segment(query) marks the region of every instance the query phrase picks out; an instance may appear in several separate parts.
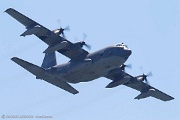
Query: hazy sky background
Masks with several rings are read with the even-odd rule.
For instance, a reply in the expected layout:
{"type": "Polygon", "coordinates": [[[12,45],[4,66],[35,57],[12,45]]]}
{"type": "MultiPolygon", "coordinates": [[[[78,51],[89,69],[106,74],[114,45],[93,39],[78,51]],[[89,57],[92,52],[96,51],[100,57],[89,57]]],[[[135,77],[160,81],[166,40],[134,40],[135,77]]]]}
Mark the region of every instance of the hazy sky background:
{"type": "MultiPolygon", "coordinates": [[[[1,27],[0,44],[0,63],[1,69],[0,92],[0,116],[5,115],[42,115],[51,116],[55,119],[62,120],[133,120],[135,119],[140,120],[179,120],[180,108],[180,92],[179,88],[180,84],[180,53],[180,1],[178,0],[103,0],[91,0],[87,1],[81,0],[52,0],[48,1],[42,0],[1,0],[0,5],[0,23],[1,27]],[[142,66],[145,73],[152,71],[154,76],[149,79],[151,85],[175,98],[174,100],[168,102],[164,102],[154,98],[148,98],[140,100],[133,100],[140,92],[124,86],[119,86],[113,89],[106,89],[105,86],[111,81],[105,78],[100,78],[91,82],[75,84],[71,85],[81,93],[74,95],[69,93],[43,81],[35,79],[35,76],[25,70],[10,60],[10,58],[16,56],[40,66],[44,56],[43,51],[48,47],[42,41],[33,35],[24,37],[19,37],[25,30],[24,26],[4,12],[9,6],[24,14],[44,26],[52,30],[60,27],[58,20],[61,20],[61,27],[69,25],[71,30],[70,32],[66,32],[67,39],[73,42],[78,42],[73,38],[77,37],[81,41],[83,32],[88,35],[86,42],[93,46],[91,52],[113,44],[124,43],[132,50],[132,54],[127,61],[127,64],[132,63],[133,69],[126,71],[134,76],[142,74],[142,70],[138,69],[142,66]]],[[[61,55],[57,54],[59,64],[69,61],[69,59],[61,55]]]]}

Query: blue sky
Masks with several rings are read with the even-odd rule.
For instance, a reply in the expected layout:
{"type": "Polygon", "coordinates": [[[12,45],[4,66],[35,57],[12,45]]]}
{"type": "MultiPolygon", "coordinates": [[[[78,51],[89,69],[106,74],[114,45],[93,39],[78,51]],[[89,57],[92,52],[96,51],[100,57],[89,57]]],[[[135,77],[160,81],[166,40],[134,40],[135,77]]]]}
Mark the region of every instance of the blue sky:
{"type": "MultiPolygon", "coordinates": [[[[0,64],[1,68],[0,93],[0,115],[43,115],[52,116],[53,119],[68,120],[76,119],[81,120],[97,120],[101,119],[106,120],[112,119],[117,120],[121,119],[125,120],[140,119],[153,120],[151,119],[166,120],[172,119],[179,120],[180,108],[180,96],[179,91],[180,80],[179,76],[180,60],[179,50],[180,38],[180,0],[115,0],[107,1],[101,0],[97,1],[93,0],[86,1],[80,0],[50,0],[52,1],[36,0],[27,1],[21,0],[1,0],[0,15],[1,34],[0,39],[0,64]],[[62,27],[69,25],[72,31],[66,33],[67,39],[76,43],[75,36],[81,41],[83,32],[88,35],[86,42],[92,45],[90,53],[106,46],[123,42],[132,50],[132,54],[126,63],[132,63],[133,69],[126,71],[134,76],[142,74],[142,70],[138,69],[142,66],[145,73],[152,71],[154,76],[149,79],[151,85],[168,94],[174,97],[174,101],[164,102],[153,98],[149,98],[141,100],[133,100],[139,93],[139,92],[125,86],[119,86],[113,89],[106,89],[105,87],[110,81],[105,78],[100,78],[91,82],[72,85],[81,93],[76,95],[72,95],[52,85],[40,80],[36,80],[34,76],[11,61],[10,58],[16,56],[40,66],[44,57],[43,52],[48,46],[34,36],[19,37],[25,30],[24,26],[12,18],[7,14],[3,12],[10,7],[15,9],[43,25],[52,30],[60,27],[58,21],[60,18],[62,27]]],[[[57,54],[59,64],[68,61],[67,57],[57,54]]]]}

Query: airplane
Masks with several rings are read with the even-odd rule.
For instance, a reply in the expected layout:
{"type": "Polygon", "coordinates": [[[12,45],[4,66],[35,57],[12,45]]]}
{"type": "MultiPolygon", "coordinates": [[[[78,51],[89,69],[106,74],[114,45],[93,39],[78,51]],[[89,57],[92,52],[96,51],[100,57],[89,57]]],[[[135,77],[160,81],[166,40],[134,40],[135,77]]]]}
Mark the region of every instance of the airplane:
{"type": "Polygon", "coordinates": [[[22,24],[26,27],[26,31],[20,35],[25,36],[34,34],[36,36],[48,45],[48,48],[44,51],[45,55],[41,67],[33,64],[17,57],[10,58],[13,61],[31,73],[36,76],[36,79],[40,79],[52,84],[70,93],[75,94],[79,93],[79,91],[72,87],[71,83],[72,84],[91,81],[101,77],[104,77],[112,81],[105,87],[108,88],[113,88],[122,85],[132,88],[140,92],[140,94],[133,99],[141,99],[149,97],[153,97],[163,101],[169,101],[174,99],[174,98],[159,90],[153,87],[147,83],[147,79],[148,75],[143,74],[138,76],[133,76],[125,72],[125,67],[129,67],[124,64],[130,56],[132,52],[127,45],[123,44],[124,43],[109,46],[101,49],[97,51],[90,53],[82,47],[88,45],[84,41],[73,43],[68,40],[59,34],[62,34],[62,30],[59,29],[55,30],[50,30],[24,15],[12,8],[10,8],[4,11],[22,24]],[[70,59],[67,63],[57,65],[56,56],[55,52],[58,52],[64,55],[70,59]]]}

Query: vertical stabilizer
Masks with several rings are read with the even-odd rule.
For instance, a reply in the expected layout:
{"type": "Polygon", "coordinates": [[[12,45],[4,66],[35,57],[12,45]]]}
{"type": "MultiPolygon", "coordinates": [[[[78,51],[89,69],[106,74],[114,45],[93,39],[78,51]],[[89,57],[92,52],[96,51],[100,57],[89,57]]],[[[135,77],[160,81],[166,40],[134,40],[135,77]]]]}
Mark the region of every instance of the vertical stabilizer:
{"type": "Polygon", "coordinates": [[[51,67],[57,65],[56,59],[56,55],[55,52],[50,52],[52,53],[46,53],[44,58],[43,61],[43,62],[41,66],[42,68],[46,69],[51,67]]]}

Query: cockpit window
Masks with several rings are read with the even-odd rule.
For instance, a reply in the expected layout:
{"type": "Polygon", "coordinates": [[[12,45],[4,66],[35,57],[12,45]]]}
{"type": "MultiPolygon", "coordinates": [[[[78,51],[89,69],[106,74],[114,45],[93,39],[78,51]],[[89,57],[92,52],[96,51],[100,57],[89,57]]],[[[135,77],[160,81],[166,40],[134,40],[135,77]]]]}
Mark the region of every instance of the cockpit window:
{"type": "Polygon", "coordinates": [[[128,48],[127,45],[124,45],[125,48],[128,48]]]}
{"type": "Polygon", "coordinates": [[[122,44],[118,44],[115,46],[120,47],[122,46],[122,44]]]}
{"type": "Polygon", "coordinates": [[[123,44],[118,44],[115,46],[120,47],[121,47],[125,49],[128,49],[127,45],[126,45],[122,43],[123,44]]]}

